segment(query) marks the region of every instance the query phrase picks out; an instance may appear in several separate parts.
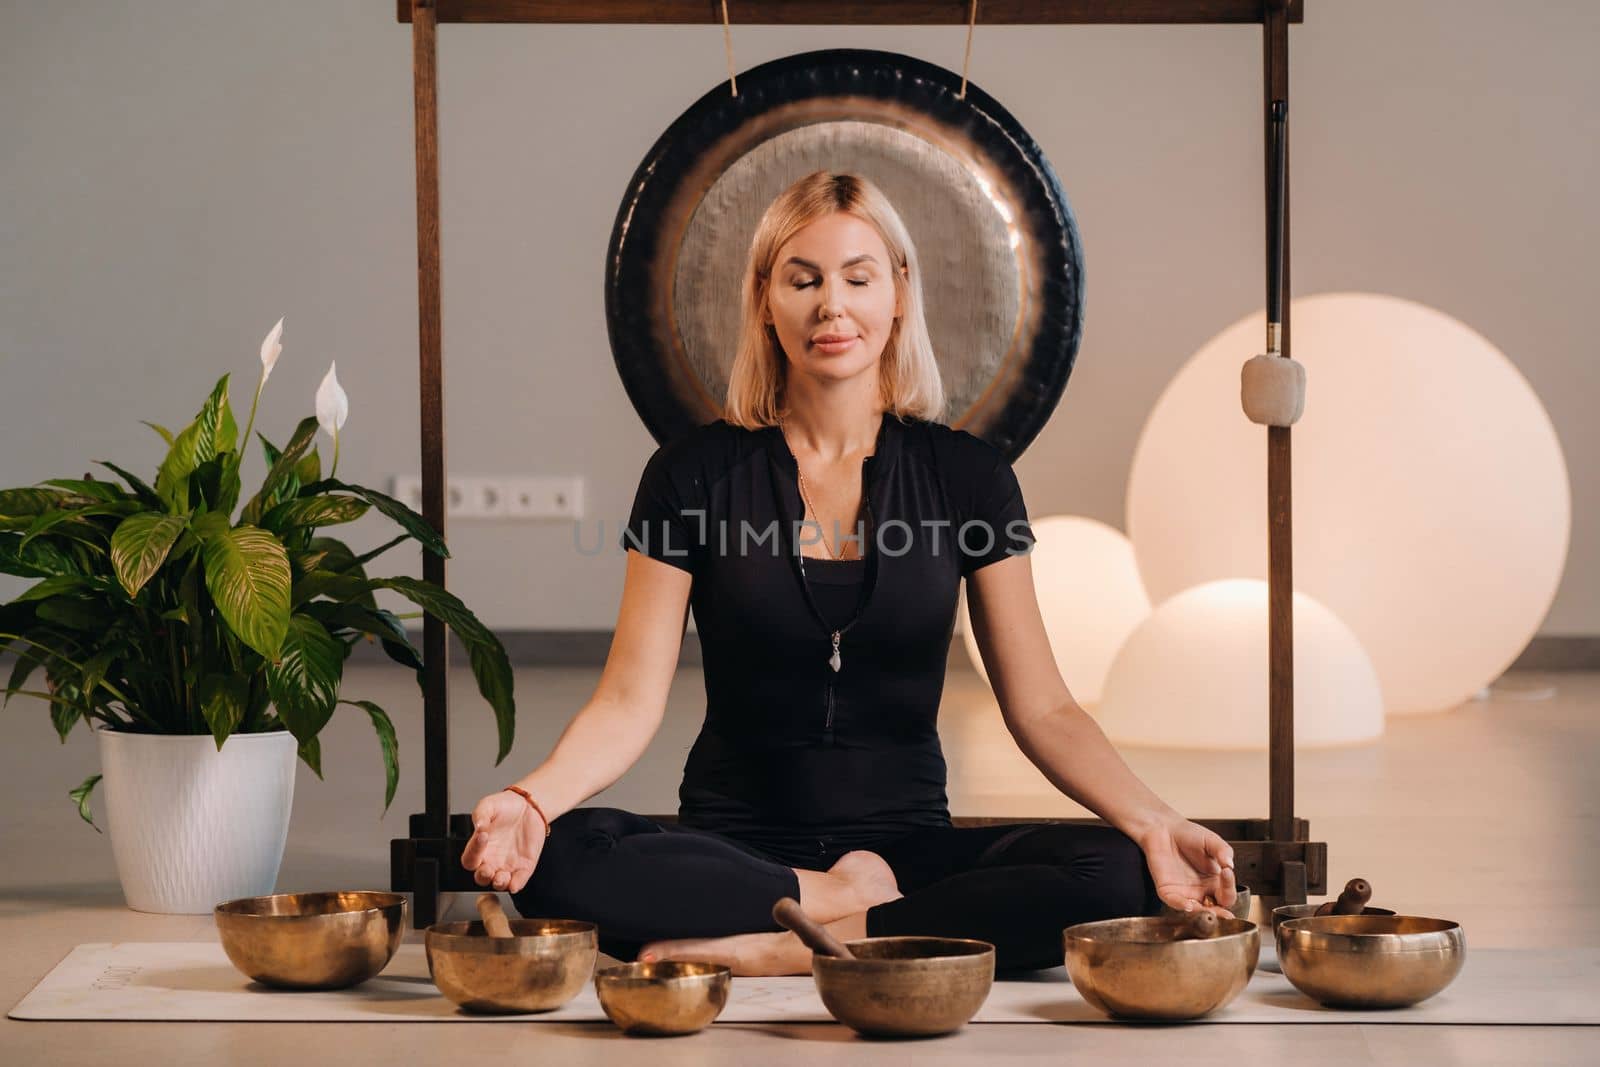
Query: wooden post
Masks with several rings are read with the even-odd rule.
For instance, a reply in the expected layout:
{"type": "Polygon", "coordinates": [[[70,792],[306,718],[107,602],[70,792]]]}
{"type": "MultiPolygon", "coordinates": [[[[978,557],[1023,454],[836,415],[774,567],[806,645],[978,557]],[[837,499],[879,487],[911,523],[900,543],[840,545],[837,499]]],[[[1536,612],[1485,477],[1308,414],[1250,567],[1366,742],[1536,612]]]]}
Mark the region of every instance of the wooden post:
{"type": "MultiPolygon", "coordinates": [[[[440,281],[439,172],[437,120],[435,0],[412,0],[418,248],[421,466],[424,517],[442,537],[446,534],[444,421],[440,281]]],[[[447,676],[448,664],[447,634],[444,622],[430,614],[424,618],[423,666],[425,753],[425,814],[422,833],[430,837],[446,837],[449,822],[447,676]]],[[[427,551],[423,555],[423,579],[441,589],[446,587],[446,560],[427,551]]]]}
{"type": "MultiPolygon", "coordinates": [[[[1272,840],[1294,840],[1294,707],[1291,428],[1268,427],[1269,615],[1269,819],[1272,840]]],[[[1288,14],[1284,0],[1269,0],[1264,11],[1264,87],[1263,126],[1266,133],[1266,194],[1268,306],[1273,306],[1281,295],[1279,346],[1282,357],[1290,357],[1290,258],[1288,181],[1279,190],[1273,160],[1273,102],[1288,103],[1288,14]],[[1280,268],[1273,261],[1273,230],[1281,217],[1281,289],[1275,294],[1269,290],[1280,268]]],[[[1288,166],[1289,139],[1285,122],[1282,147],[1284,169],[1288,166]]]]}

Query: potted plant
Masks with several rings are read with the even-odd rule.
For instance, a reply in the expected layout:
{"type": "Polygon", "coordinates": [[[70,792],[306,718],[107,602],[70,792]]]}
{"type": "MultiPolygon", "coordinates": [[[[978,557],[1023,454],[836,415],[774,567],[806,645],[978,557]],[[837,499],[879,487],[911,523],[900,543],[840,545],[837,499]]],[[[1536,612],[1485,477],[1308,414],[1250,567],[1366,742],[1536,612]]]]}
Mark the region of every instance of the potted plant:
{"type": "Polygon", "coordinates": [[[63,478],[0,491],[0,572],[40,580],[0,609],[0,651],[16,655],[4,693],[43,698],[62,741],[80,721],[94,726],[102,768],[69,794],[91,826],[89,795],[103,774],[113,851],[128,905],[141,911],[208,912],[218,901],[273,891],[287,833],[297,756],[321,777],[319,733],[342,704],[366,714],[377,732],[386,772],[385,811],[399,781],[396,734],[388,714],[374,702],[341,698],[343,666],[356,640],[376,640],[390,657],[421,675],[422,662],[399,616],[378,606],[375,591],[392,590],[449,625],[465,643],[480,692],[494,710],[502,760],[511,747],[514,729],[513,678],[502,644],[456,597],[434,585],[409,577],[370,578],[365,566],[384,551],[410,538],[437,555],[448,556],[444,542],[424,518],[390,496],[336,479],[340,433],[349,405],[331,366],[316,395],[316,415],[302,420],[281,448],[258,434],[268,470],[259,488],[241,507],[241,463],[264,386],[281,352],[281,319],[262,343],[260,375],[245,432],[239,435],[223,375],[190,424],[177,434],[151,423],[169,446],[152,485],[111,462],[100,462],[122,481],[63,478]],[[361,554],[320,530],[352,521],[377,510],[400,529],[393,539],[361,554]],[[316,444],[319,426],[333,439],[333,463],[325,477],[316,444]],[[28,683],[41,670],[43,686],[28,683]]]}

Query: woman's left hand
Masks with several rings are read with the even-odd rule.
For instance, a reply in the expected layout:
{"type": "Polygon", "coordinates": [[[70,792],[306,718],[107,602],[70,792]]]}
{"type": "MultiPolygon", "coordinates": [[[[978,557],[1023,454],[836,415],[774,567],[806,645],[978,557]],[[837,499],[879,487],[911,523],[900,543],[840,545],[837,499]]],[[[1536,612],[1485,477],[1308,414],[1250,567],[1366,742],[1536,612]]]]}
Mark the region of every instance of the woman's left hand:
{"type": "Polygon", "coordinates": [[[1175,817],[1158,824],[1138,838],[1160,899],[1169,906],[1185,912],[1205,907],[1223,917],[1229,917],[1237,896],[1233,862],[1233,850],[1218,834],[1193,822],[1175,817]]]}

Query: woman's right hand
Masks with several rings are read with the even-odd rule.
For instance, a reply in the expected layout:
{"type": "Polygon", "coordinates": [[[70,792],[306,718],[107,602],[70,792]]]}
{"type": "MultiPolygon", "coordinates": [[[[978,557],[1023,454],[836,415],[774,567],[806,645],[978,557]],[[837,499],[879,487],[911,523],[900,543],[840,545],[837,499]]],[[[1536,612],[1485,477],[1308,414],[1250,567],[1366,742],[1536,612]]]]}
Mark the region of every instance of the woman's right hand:
{"type": "Polygon", "coordinates": [[[474,872],[475,883],[499,891],[518,892],[526,885],[536,866],[546,838],[546,828],[542,817],[519,795],[506,790],[483,797],[472,810],[474,832],[462,853],[462,866],[474,872]]]}

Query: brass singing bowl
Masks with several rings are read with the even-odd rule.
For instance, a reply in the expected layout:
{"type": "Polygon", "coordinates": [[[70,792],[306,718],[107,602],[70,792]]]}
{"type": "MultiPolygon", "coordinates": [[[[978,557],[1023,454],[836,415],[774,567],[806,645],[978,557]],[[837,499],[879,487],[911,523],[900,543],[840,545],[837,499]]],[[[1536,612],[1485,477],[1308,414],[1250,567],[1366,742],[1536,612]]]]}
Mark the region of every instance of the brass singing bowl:
{"type": "Polygon", "coordinates": [[[815,954],[811,971],[823,1004],[835,1019],[865,1036],[884,1037],[931,1036],[956,1031],[978,1012],[992,988],[995,966],[995,946],[985,941],[926,937],[877,937],[846,942],[854,960],[815,954]]]}
{"type": "Polygon", "coordinates": [[[710,1025],[725,1007],[729,996],[731,971],[725,966],[711,963],[687,961],[633,962],[604,968],[595,974],[594,981],[599,1003],[609,1019],[629,1035],[672,1036],[694,1033],[710,1025]]]}
{"type": "MultiPolygon", "coordinates": [[[[1237,919],[1248,919],[1252,901],[1252,896],[1250,888],[1244,885],[1237,885],[1236,890],[1236,899],[1232,907],[1228,909],[1237,919]]],[[[1185,916],[1190,913],[1164,904],[1162,914],[1169,918],[1185,916]]]]}
{"type": "Polygon", "coordinates": [[[509,1014],[549,1011],[564,1005],[581,990],[593,972],[598,955],[597,926],[582,920],[536,919],[510,919],[511,938],[488,936],[481,921],[459,921],[433,925],[426,931],[425,944],[430,973],[441,994],[467,1012],[509,1014]]]}
{"type": "Polygon", "coordinates": [[[1064,930],[1065,963],[1074,986],[1088,1003],[1106,1014],[1130,1019],[1177,1020],[1200,1018],[1226,1005],[1244,989],[1257,964],[1260,934],[1255,924],[1238,918],[1219,919],[1218,935],[1207,939],[1174,940],[1182,925],[1162,917],[1135,917],[1083,923],[1064,930]]]}
{"type": "Polygon", "coordinates": [[[1416,916],[1329,916],[1285,920],[1279,928],[1277,946],[1281,970],[1295,987],[1326,1006],[1345,1008],[1395,1008],[1413,1005],[1440,992],[1457,976],[1464,961],[1466,947],[1463,930],[1454,921],[1416,916]]]}
{"type": "Polygon", "coordinates": [[[380,973],[396,952],[404,932],[407,904],[405,896],[391,892],[355,891],[276,894],[218,903],[213,914],[225,953],[236,968],[257,982],[286,989],[323,990],[344,988],[364,982],[380,973]]]}
{"type": "MultiPolygon", "coordinates": [[[[1321,905],[1316,903],[1306,903],[1304,904],[1284,905],[1274,908],[1271,914],[1271,924],[1274,943],[1276,945],[1282,923],[1290,919],[1313,917],[1316,911],[1321,905]]],[[[1397,913],[1389,909],[1365,907],[1360,915],[1392,916],[1397,913]]]]}

